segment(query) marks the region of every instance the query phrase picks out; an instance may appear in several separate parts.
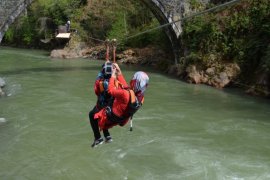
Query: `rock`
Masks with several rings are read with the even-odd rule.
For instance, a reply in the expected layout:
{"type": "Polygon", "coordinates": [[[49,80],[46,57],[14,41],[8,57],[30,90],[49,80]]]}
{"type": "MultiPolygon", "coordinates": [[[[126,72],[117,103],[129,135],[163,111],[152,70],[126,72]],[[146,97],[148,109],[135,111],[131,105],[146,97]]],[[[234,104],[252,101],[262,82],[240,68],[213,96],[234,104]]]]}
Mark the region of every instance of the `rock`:
{"type": "Polygon", "coordinates": [[[0,86],[1,88],[5,86],[6,85],[5,81],[1,78],[0,79],[0,86]]]}
{"type": "Polygon", "coordinates": [[[253,95],[258,96],[259,94],[256,90],[255,86],[251,86],[250,88],[245,91],[245,93],[250,94],[248,95],[253,95]]]}
{"type": "Polygon", "coordinates": [[[270,93],[268,88],[264,86],[260,85],[257,84],[257,85],[250,86],[245,92],[248,94],[258,96],[270,97],[270,93]]]}
{"type": "Polygon", "coordinates": [[[188,82],[194,83],[197,84],[201,83],[201,78],[202,78],[200,74],[197,70],[195,65],[192,65],[188,66],[186,70],[187,72],[187,78],[188,82]]]}
{"type": "Polygon", "coordinates": [[[173,75],[175,75],[179,77],[185,73],[184,69],[182,68],[184,67],[179,64],[176,65],[171,65],[168,69],[168,74],[173,75]]]}
{"type": "Polygon", "coordinates": [[[136,55],[135,51],[131,50],[133,49],[129,49],[127,50],[126,50],[121,53],[116,55],[116,60],[117,58],[119,62],[127,64],[138,64],[139,60],[138,57],[135,57],[135,53],[136,55]]]}
{"type": "Polygon", "coordinates": [[[99,59],[105,59],[105,49],[98,46],[90,48],[85,48],[81,50],[82,57],[84,58],[99,59]]]}
{"type": "Polygon", "coordinates": [[[64,58],[64,60],[67,56],[67,54],[66,50],[58,49],[60,50],[52,50],[50,56],[52,58],[64,58]]]}
{"type": "Polygon", "coordinates": [[[58,58],[65,59],[76,58],[83,57],[82,52],[76,49],[72,50],[60,49],[56,50],[52,50],[50,56],[52,58],[58,58]]]}
{"type": "Polygon", "coordinates": [[[209,67],[206,71],[206,74],[210,76],[214,75],[215,71],[215,69],[216,68],[212,67],[210,69],[209,67]]]}
{"type": "Polygon", "coordinates": [[[123,51],[123,54],[127,56],[134,56],[135,54],[135,53],[132,49],[128,49],[128,50],[123,51]]]}
{"type": "Polygon", "coordinates": [[[5,92],[3,91],[1,87],[0,88],[0,97],[3,96],[5,96],[5,92]]]}
{"type": "MultiPolygon", "coordinates": [[[[197,83],[195,84],[202,83],[207,84],[211,86],[213,86],[217,88],[223,88],[229,84],[233,79],[235,79],[240,72],[240,67],[236,64],[231,63],[229,64],[212,64],[211,67],[207,68],[205,71],[201,70],[199,71],[195,65],[192,65],[188,66],[186,70],[187,74],[187,81],[191,83],[197,83]],[[224,71],[219,71],[222,70],[224,71]]],[[[174,71],[176,70],[172,70],[170,71],[174,71]]]]}
{"type": "Polygon", "coordinates": [[[212,83],[215,87],[220,88],[222,88],[225,87],[228,83],[229,85],[230,81],[227,74],[225,72],[221,72],[218,76],[217,74],[213,79],[212,83]]]}
{"type": "Polygon", "coordinates": [[[226,63],[224,72],[226,72],[226,73],[229,78],[233,78],[237,76],[240,72],[240,67],[235,63],[230,63],[232,64],[227,64],[226,63]]]}
{"type": "Polygon", "coordinates": [[[5,123],[6,121],[6,119],[4,118],[0,118],[0,123],[5,123]]]}
{"type": "Polygon", "coordinates": [[[228,76],[227,73],[223,72],[221,72],[219,76],[220,78],[220,87],[224,87],[228,84],[229,84],[230,81],[228,76]]]}
{"type": "Polygon", "coordinates": [[[209,77],[207,75],[204,75],[204,77],[203,75],[201,79],[202,83],[207,84],[209,77]]]}
{"type": "Polygon", "coordinates": [[[5,95],[5,91],[4,93],[3,89],[6,84],[5,81],[1,78],[0,79],[0,97],[5,95]]]}

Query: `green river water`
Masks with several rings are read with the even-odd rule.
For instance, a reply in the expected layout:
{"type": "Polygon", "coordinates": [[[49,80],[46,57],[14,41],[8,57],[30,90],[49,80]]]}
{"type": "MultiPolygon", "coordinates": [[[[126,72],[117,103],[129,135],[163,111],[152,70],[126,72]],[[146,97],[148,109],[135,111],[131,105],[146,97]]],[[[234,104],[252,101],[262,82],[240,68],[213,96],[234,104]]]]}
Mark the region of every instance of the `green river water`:
{"type": "MultiPolygon", "coordinates": [[[[146,68],[142,69],[150,75],[150,83],[146,94],[145,105],[134,115],[133,132],[129,132],[129,125],[122,127],[114,127],[110,131],[114,141],[109,144],[104,144],[95,148],[90,147],[93,137],[87,114],[97,101],[93,89],[93,85],[97,74],[103,62],[83,59],[71,60],[50,60],[48,52],[7,48],[0,47],[0,77],[5,80],[7,96],[0,99],[0,180],[35,180],[39,179],[62,180],[176,180],[261,180],[270,179],[270,105],[269,100],[248,96],[234,89],[226,90],[219,90],[207,86],[188,84],[146,68]]],[[[128,82],[134,72],[142,68],[120,65],[128,82]]]]}

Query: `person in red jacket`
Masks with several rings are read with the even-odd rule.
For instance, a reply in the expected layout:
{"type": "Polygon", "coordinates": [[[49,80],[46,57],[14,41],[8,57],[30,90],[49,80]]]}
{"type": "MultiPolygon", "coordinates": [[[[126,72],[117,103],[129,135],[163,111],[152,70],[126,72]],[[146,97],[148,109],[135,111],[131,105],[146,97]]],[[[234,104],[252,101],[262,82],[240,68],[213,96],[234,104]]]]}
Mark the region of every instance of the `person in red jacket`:
{"type": "MultiPolygon", "coordinates": [[[[112,70],[112,64],[110,61],[106,61],[105,64],[102,65],[102,69],[101,72],[99,72],[95,82],[94,89],[95,93],[97,96],[97,102],[93,109],[89,112],[89,118],[91,126],[92,129],[95,137],[95,139],[100,139],[101,137],[99,128],[98,123],[95,119],[94,121],[94,115],[98,112],[103,108],[109,105],[110,102],[112,102],[112,98],[110,94],[108,92],[108,88],[109,80],[111,76],[112,70]]],[[[105,142],[110,142],[113,140],[112,139],[108,130],[104,129],[103,132],[105,138],[105,142]]]]}
{"type": "MultiPolygon", "coordinates": [[[[131,119],[133,115],[141,106],[144,100],[144,94],[146,89],[148,85],[149,79],[148,75],[144,72],[140,71],[135,73],[130,83],[130,88],[128,85],[118,65],[114,63],[111,77],[109,81],[108,92],[113,98],[113,103],[100,111],[94,115],[94,119],[98,122],[99,129],[103,131],[107,131],[114,126],[118,125],[123,126],[131,119]]],[[[95,147],[98,145],[103,143],[103,138],[95,139],[91,147],[95,147]]]]}

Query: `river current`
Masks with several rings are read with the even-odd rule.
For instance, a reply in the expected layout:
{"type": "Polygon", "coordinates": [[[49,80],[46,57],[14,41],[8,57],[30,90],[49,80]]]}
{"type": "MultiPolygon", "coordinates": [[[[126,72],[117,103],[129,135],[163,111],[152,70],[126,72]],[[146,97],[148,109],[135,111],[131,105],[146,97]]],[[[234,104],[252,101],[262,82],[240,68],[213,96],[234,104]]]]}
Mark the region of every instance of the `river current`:
{"type": "Polygon", "coordinates": [[[119,65],[128,82],[136,70],[145,70],[151,79],[146,94],[144,106],[134,115],[133,132],[129,132],[129,124],[123,127],[117,126],[110,130],[113,139],[112,143],[102,145],[95,148],[90,147],[93,137],[88,117],[88,111],[95,105],[96,99],[93,88],[96,76],[103,62],[83,59],[70,60],[50,59],[48,52],[42,51],[6,48],[0,47],[0,77],[4,79],[6,83],[5,89],[7,96],[0,99],[0,179],[25,179],[29,180],[44,179],[82,180],[86,179],[101,180],[187,180],[261,180],[270,179],[270,105],[269,100],[248,96],[236,89],[219,90],[208,86],[188,84],[144,67],[119,65]]]}

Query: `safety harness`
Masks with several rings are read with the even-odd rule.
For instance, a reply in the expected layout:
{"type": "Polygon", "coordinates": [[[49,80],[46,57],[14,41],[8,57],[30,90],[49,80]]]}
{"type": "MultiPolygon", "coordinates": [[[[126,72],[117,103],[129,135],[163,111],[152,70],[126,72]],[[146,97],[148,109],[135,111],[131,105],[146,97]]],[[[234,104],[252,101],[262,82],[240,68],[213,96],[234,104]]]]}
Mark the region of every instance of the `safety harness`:
{"type": "Polygon", "coordinates": [[[101,79],[99,83],[100,95],[98,97],[98,104],[99,108],[103,108],[109,105],[109,104],[112,100],[113,99],[108,92],[108,80],[106,79],[102,79],[102,81],[101,79]]]}
{"type": "Polygon", "coordinates": [[[112,104],[106,107],[106,113],[108,117],[109,121],[114,122],[112,123],[117,123],[121,124],[122,122],[128,118],[132,117],[142,105],[141,101],[140,103],[139,101],[135,95],[134,91],[129,89],[126,90],[129,92],[129,102],[126,111],[127,113],[124,115],[120,117],[114,114],[112,110],[112,104]]]}

